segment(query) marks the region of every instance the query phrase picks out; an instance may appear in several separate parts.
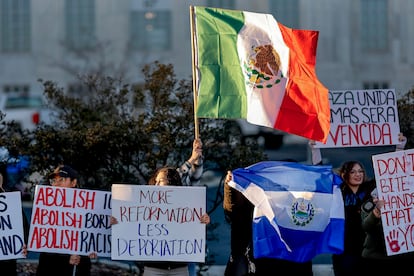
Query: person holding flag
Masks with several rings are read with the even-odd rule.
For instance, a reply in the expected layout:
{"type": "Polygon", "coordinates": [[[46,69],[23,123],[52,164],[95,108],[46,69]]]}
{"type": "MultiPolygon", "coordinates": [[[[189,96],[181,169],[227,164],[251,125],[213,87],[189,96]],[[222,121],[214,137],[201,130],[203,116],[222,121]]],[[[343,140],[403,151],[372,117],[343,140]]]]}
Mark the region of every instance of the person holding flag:
{"type": "MultiPolygon", "coordinates": [[[[278,276],[284,273],[313,276],[312,258],[318,254],[325,252],[338,253],[343,251],[343,231],[344,221],[342,208],[338,208],[337,213],[335,204],[343,204],[338,187],[340,181],[339,177],[334,174],[329,166],[308,166],[299,164],[293,160],[278,161],[261,162],[244,169],[238,169],[228,173],[225,180],[223,207],[227,216],[231,219],[231,254],[226,269],[225,276],[240,275],[268,275],[269,271],[278,271],[278,276]],[[309,225],[316,224],[316,220],[326,226],[316,229],[309,225]],[[325,211],[320,210],[316,211],[313,206],[323,198],[317,205],[325,207],[325,211]],[[313,230],[306,232],[308,227],[313,230]],[[334,227],[340,231],[333,231],[334,227]],[[233,179],[235,173],[237,179],[233,179]],[[330,201],[332,205],[326,203],[330,201]],[[250,252],[245,249],[250,248],[250,252]]],[[[319,158],[315,155],[314,162],[319,163],[319,158]]]]}

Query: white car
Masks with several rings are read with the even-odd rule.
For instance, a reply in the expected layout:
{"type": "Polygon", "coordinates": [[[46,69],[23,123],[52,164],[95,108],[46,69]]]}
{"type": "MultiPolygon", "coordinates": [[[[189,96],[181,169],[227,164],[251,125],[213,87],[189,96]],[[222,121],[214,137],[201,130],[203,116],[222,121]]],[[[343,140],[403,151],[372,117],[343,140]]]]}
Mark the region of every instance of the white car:
{"type": "Polygon", "coordinates": [[[38,124],[42,122],[47,124],[51,123],[52,118],[52,111],[46,107],[44,100],[42,95],[25,95],[8,94],[0,96],[0,111],[5,114],[4,121],[14,121],[19,125],[21,129],[34,130],[38,124]]]}

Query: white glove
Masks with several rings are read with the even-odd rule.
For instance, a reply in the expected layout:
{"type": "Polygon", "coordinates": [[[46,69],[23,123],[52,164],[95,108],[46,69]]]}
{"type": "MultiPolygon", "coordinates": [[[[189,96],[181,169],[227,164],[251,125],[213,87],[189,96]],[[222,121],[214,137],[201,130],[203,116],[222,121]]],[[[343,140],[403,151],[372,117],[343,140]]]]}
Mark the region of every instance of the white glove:
{"type": "Polygon", "coordinates": [[[320,148],[315,147],[316,143],[315,141],[311,140],[310,140],[308,144],[311,150],[312,164],[314,165],[322,163],[322,160],[320,148]]]}

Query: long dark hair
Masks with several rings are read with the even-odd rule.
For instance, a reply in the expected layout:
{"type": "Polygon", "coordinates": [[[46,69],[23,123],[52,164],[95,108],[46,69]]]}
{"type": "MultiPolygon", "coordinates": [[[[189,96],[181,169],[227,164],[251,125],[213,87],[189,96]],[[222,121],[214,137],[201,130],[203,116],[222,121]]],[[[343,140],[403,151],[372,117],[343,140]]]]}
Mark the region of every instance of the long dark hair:
{"type": "Polygon", "coordinates": [[[152,177],[149,179],[148,184],[151,185],[156,185],[156,178],[159,173],[164,172],[166,175],[168,181],[168,185],[173,186],[182,186],[181,178],[176,168],[172,167],[164,167],[157,169],[152,177]]]}
{"type": "Polygon", "coordinates": [[[338,171],[340,175],[344,182],[344,184],[347,184],[349,182],[350,174],[354,166],[358,164],[362,169],[364,172],[364,177],[363,182],[366,182],[367,180],[366,170],[365,169],[361,162],[357,161],[348,161],[344,163],[343,163],[339,169],[338,171]]]}

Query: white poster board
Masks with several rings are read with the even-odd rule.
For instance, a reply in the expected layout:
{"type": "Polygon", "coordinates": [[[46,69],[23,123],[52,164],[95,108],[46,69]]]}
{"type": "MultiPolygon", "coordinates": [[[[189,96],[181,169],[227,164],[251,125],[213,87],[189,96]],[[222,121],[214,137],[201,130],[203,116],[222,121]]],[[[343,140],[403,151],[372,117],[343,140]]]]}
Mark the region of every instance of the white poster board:
{"type": "Polygon", "coordinates": [[[385,242],[387,251],[387,255],[394,255],[414,251],[414,171],[414,149],[409,150],[399,151],[372,156],[374,170],[379,199],[385,200],[385,204],[381,209],[381,217],[384,233],[385,242]]]}
{"type": "Polygon", "coordinates": [[[324,148],[347,147],[381,146],[398,144],[398,135],[400,132],[397,103],[397,98],[394,89],[375,89],[371,90],[355,90],[329,91],[331,122],[330,130],[326,144],[317,141],[315,147],[324,148]]]}
{"type": "Polygon", "coordinates": [[[110,223],[111,209],[111,193],[102,191],[72,188],[66,188],[41,185],[37,185],[35,191],[29,236],[29,241],[28,248],[30,251],[64,253],[69,254],[88,255],[93,252],[97,253],[98,257],[109,257],[111,253],[111,227],[110,223]]]}
{"type": "Polygon", "coordinates": [[[22,253],[22,249],[24,244],[23,216],[22,212],[21,195],[19,191],[14,192],[0,193],[0,260],[13,259],[24,258],[24,255],[22,253]]]}
{"type": "Polygon", "coordinates": [[[116,218],[118,223],[112,226],[112,260],[136,260],[205,262],[206,226],[200,222],[200,217],[206,213],[206,187],[136,185],[112,184],[112,215],[116,218]]]}

